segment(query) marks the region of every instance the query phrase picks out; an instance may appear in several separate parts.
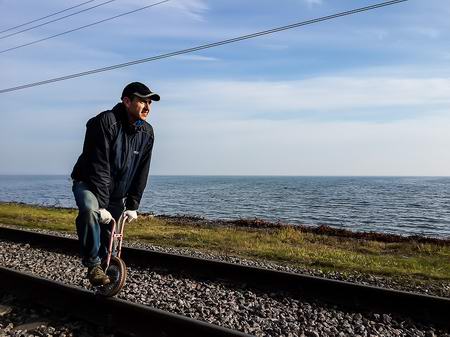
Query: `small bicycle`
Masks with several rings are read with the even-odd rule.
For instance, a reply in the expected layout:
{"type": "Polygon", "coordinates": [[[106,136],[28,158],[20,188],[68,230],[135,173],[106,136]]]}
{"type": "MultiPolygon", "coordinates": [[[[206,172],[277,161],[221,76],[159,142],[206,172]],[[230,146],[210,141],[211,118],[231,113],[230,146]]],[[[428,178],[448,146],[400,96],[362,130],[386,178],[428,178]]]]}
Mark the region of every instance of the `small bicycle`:
{"type": "Polygon", "coordinates": [[[109,284],[102,286],[96,287],[96,293],[97,293],[103,296],[110,297],[114,296],[122,289],[125,284],[127,273],[125,262],[120,258],[123,238],[124,227],[127,217],[122,214],[117,222],[113,218],[111,221],[111,232],[108,253],[106,260],[103,262],[102,267],[106,274],[110,280],[109,284]]]}

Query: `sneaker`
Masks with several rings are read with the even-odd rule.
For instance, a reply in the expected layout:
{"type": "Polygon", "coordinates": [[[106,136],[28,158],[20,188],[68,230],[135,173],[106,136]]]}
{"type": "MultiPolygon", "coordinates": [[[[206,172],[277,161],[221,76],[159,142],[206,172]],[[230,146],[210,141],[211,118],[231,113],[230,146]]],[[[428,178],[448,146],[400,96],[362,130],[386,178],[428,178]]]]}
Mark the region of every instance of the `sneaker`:
{"type": "Polygon", "coordinates": [[[100,265],[95,265],[95,266],[88,268],[88,272],[87,276],[90,282],[93,286],[102,286],[107,284],[111,282],[109,278],[104,272],[100,265]]]}

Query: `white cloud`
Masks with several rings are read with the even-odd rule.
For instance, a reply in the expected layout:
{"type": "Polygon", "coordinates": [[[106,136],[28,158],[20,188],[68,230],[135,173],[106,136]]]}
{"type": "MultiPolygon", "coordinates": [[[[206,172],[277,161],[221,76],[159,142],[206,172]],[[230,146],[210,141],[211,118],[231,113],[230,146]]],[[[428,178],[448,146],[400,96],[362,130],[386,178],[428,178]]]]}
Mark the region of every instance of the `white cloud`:
{"type": "Polygon", "coordinates": [[[320,77],[297,81],[198,81],[170,83],[165,85],[161,88],[168,100],[178,106],[195,114],[216,115],[226,113],[227,118],[239,116],[250,118],[255,118],[255,114],[269,114],[275,117],[287,112],[298,112],[297,118],[301,118],[301,112],[325,112],[335,114],[342,112],[352,112],[362,113],[366,111],[373,112],[382,109],[390,109],[395,119],[396,109],[403,108],[411,108],[411,113],[421,110],[424,114],[430,114],[436,111],[450,110],[450,78],[424,78],[378,77],[367,78],[361,77],[320,77]]]}
{"type": "Polygon", "coordinates": [[[450,175],[450,160],[447,154],[450,137],[449,131],[450,119],[426,119],[419,121],[406,121],[378,124],[351,122],[337,122],[311,123],[299,121],[216,121],[206,122],[198,119],[158,124],[157,139],[152,169],[154,173],[179,174],[250,174],[311,175],[450,175]]]}
{"type": "Polygon", "coordinates": [[[273,82],[215,81],[177,83],[179,86],[164,84],[161,89],[168,104],[155,105],[152,117],[157,137],[153,166],[154,174],[240,174],[323,175],[450,175],[450,160],[447,154],[450,141],[450,102],[447,94],[450,84],[450,80],[438,78],[388,78],[327,77],[298,81],[273,82]],[[301,111],[310,109],[327,112],[336,116],[336,121],[304,119],[301,111]],[[363,116],[366,109],[379,112],[383,107],[390,112],[382,123],[367,121],[363,116]],[[286,116],[286,112],[294,111],[289,120],[276,120],[263,114],[255,117],[255,112],[270,112],[281,117],[286,116]],[[409,114],[407,108],[406,117],[396,118],[397,110],[403,107],[417,110],[418,114],[409,114]],[[339,120],[342,111],[356,111],[350,121],[339,120]]]}
{"type": "Polygon", "coordinates": [[[372,40],[372,37],[374,37],[378,40],[385,40],[389,35],[389,31],[385,29],[381,29],[377,28],[378,29],[373,28],[375,29],[370,29],[360,30],[357,32],[359,36],[362,36],[367,39],[372,40]]]}
{"type": "MultiPolygon", "coordinates": [[[[170,9],[171,12],[176,11],[184,15],[190,16],[192,18],[198,20],[203,20],[203,14],[208,11],[209,7],[205,0],[170,0],[160,5],[170,9]]],[[[164,0],[156,0],[143,2],[142,0],[122,0],[118,1],[115,1],[108,5],[106,8],[120,9],[122,11],[129,11],[143,7],[149,5],[163,1],[164,0]]]]}
{"type": "Polygon", "coordinates": [[[322,5],[323,3],[323,1],[321,0],[302,0],[310,7],[311,7],[315,5],[322,5]]]}
{"type": "Polygon", "coordinates": [[[409,33],[418,34],[426,37],[432,39],[436,39],[440,37],[441,36],[441,32],[438,29],[430,27],[415,27],[413,28],[406,29],[409,33]]]}
{"type": "Polygon", "coordinates": [[[204,21],[204,15],[209,8],[206,1],[202,0],[197,0],[179,1],[173,0],[175,1],[169,1],[168,6],[176,9],[180,11],[184,14],[196,20],[200,21],[204,21]]]}
{"type": "Polygon", "coordinates": [[[184,54],[186,55],[181,55],[174,57],[181,60],[192,61],[215,61],[219,60],[218,58],[192,54],[184,54]]]}
{"type": "MultiPolygon", "coordinates": [[[[242,81],[191,81],[161,82],[153,88],[162,94],[163,100],[154,105],[150,120],[155,128],[156,139],[152,170],[152,174],[275,174],[298,175],[449,175],[450,160],[447,154],[450,141],[450,110],[447,96],[449,80],[438,78],[403,78],[323,77],[296,81],[260,82],[242,81]],[[412,107],[421,106],[423,114],[400,120],[388,120],[380,124],[358,119],[358,115],[349,121],[305,120],[299,111],[312,109],[328,112],[339,117],[342,111],[387,108],[395,114],[398,107],[412,107]],[[263,114],[255,117],[255,113],[264,112],[283,117],[292,110],[289,120],[270,120],[263,114]],[[439,109],[434,110],[428,107],[438,105],[439,109]]],[[[75,96],[63,96],[66,90],[57,86],[41,92],[53,92],[51,100],[60,107],[47,108],[41,101],[40,89],[33,90],[23,106],[15,104],[23,95],[15,94],[2,102],[2,118],[9,121],[0,131],[0,142],[10,145],[0,147],[0,156],[5,161],[0,173],[68,173],[81,150],[85,121],[99,111],[111,107],[115,102],[119,89],[118,78],[97,93],[102,102],[92,102],[83,107],[75,104],[93,97],[88,84],[90,80],[86,78],[80,82],[67,82],[73,90],[79,90],[75,96]],[[13,116],[27,116],[19,120],[13,116]],[[36,161],[36,166],[26,164],[36,161]]]]}

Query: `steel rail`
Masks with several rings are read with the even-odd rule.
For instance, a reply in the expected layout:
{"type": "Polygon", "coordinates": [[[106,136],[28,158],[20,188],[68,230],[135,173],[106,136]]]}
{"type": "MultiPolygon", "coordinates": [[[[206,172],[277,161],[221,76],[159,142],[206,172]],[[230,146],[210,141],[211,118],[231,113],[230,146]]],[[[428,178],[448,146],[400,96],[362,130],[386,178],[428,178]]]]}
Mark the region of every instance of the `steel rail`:
{"type": "Polygon", "coordinates": [[[161,336],[224,337],[250,337],[251,335],[186,317],[166,312],[161,310],[115,298],[102,297],[83,289],[39,277],[26,273],[18,272],[0,266],[0,291],[12,294],[18,298],[31,301],[49,308],[62,310],[71,315],[104,327],[113,331],[123,336],[161,336]]]}
{"type": "MultiPolygon", "coordinates": [[[[446,298],[353,283],[294,273],[279,271],[205,259],[126,247],[123,250],[123,257],[126,262],[148,267],[159,267],[171,270],[187,272],[192,275],[214,279],[225,279],[256,288],[286,291],[303,298],[310,298],[332,304],[342,305],[353,310],[392,312],[421,321],[432,323],[450,329],[450,321],[447,316],[450,311],[450,298],[446,298]]],[[[63,250],[68,253],[78,253],[78,240],[46,234],[0,227],[0,238],[11,241],[20,242],[26,242],[32,245],[53,249],[63,250]]]]}

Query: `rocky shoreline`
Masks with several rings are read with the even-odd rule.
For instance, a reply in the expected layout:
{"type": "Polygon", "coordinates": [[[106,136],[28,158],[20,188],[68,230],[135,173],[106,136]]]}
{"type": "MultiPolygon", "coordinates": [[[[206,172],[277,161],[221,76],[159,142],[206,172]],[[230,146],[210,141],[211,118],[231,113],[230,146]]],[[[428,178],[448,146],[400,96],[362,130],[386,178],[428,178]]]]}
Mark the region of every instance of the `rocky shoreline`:
{"type": "MultiPolygon", "coordinates": [[[[198,216],[179,214],[175,215],[147,213],[139,213],[139,217],[144,218],[155,218],[164,220],[175,224],[197,226],[217,226],[258,229],[271,229],[292,228],[301,232],[321,235],[368,240],[388,243],[403,242],[427,243],[445,246],[450,246],[450,237],[442,237],[442,238],[419,235],[415,235],[405,236],[396,234],[377,232],[362,232],[338,228],[327,225],[321,225],[315,226],[303,224],[292,224],[279,221],[275,222],[265,220],[257,218],[241,218],[232,220],[220,219],[210,219],[198,216]]],[[[77,211],[77,209],[54,206],[46,206],[35,204],[28,204],[20,202],[0,202],[0,204],[8,205],[29,206],[42,209],[51,209],[60,210],[77,211]]]]}
{"type": "Polygon", "coordinates": [[[156,217],[173,223],[180,224],[203,226],[221,226],[260,229],[271,229],[292,228],[301,232],[322,235],[326,235],[347,238],[369,240],[388,243],[401,242],[405,242],[428,243],[438,245],[446,245],[450,246],[450,238],[437,238],[417,235],[405,236],[394,234],[374,232],[357,232],[345,229],[341,229],[325,225],[315,226],[299,225],[295,225],[287,223],[277,222],[272,222],[256,218],[250,219],[224,220],[215,220],[192,216],[178,215],[155,215],[142,212],[141,216],[148,217],[156,217]]]}

